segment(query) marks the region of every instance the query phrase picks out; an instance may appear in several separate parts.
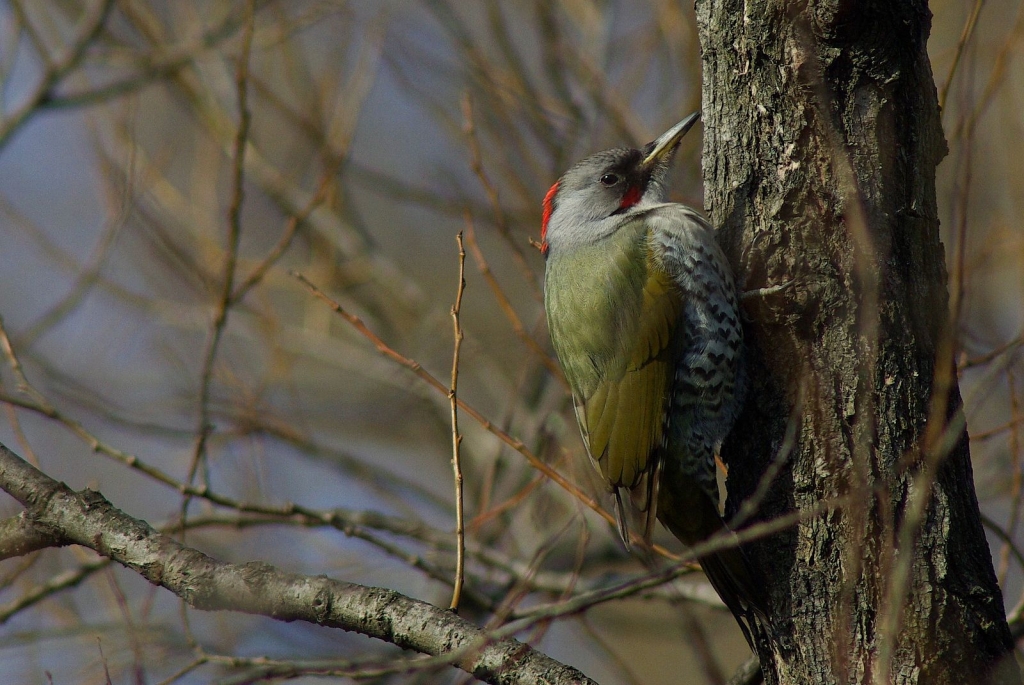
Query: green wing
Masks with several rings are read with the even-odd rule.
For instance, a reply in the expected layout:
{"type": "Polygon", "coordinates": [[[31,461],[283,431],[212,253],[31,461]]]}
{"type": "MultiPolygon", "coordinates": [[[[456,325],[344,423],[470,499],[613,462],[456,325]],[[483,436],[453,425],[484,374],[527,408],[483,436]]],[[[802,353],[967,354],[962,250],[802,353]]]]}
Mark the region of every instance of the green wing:
{"type": "Polygon", "coordinates": [[[590,396],[578,396],[577,416],[590,453],[610,486],[632,488],[638,485],[653,465],[654,451],[660,447],[664,430],[664,421],[675,363],[670,344],[682,311],[682,297],[668,276],[654,266],[644,250],[645,276],[636,283],[641,289],[640,297],[632,298],[637,304],[621,323],[618,351],[625,363],[608,363],[590,396]]]}

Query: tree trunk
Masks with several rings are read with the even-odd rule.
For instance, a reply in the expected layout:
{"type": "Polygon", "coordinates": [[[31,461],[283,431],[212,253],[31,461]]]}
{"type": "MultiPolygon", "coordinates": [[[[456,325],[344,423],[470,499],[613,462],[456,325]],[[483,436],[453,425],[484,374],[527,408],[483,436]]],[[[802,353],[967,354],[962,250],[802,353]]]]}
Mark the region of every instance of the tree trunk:
{"type": "Polygon", "coordinates": [[[773,636],[760,629],[758,650],[767,683],[933,683],[1020,682],[1002,602],[980,518],[953,359],[946,273],[935,200],[935,168],[946,152],[926,46],[931,16],[924,0],[796,3],[783,0],[698,0],[697,13],[703,54],[704,172],[707,209],[745,290],[790,283],[781,293],[747,298],[748,336],[752,349],[750,401],[722,455],[729,467],[729,511],[754,493],[766,472],[772,480],[758,515],[764,520],[794,510],[808,515],[793,530],[753,544],[750,557],[763,572],[771,603],[773,636]]]}

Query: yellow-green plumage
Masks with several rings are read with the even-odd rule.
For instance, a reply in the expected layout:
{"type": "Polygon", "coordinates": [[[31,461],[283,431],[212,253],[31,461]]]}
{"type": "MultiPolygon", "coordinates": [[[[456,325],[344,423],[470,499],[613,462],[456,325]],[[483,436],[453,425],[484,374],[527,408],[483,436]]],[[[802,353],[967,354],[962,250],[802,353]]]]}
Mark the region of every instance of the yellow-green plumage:
{"type": "Polygon", "coordinates": [[[653,451],[661,445],[675,359],[671,346],[683,303],[681,292],[658,264],[642,221],[627,224],[601,242],[549,259],[546,271],[546,305],[552,340],[577,403],[577,414],[589,453],[611,487],[635,487],[647,470],[653,451]]]}
{"type": "MultiPolygon", "coordinates": [[[[656,515],[683,544],[693,545],[716,535],[730,535],[720,516],[714,455],[738,416],[743,396],[743,339],[735,287],[727,262],[706,219],[687,207],[664,201],[664,184],[669,159],[682,134],[697,119],[694,114],[642,149],[618,148],[594,154],[571,167],[550,189],[543,202],[542,247],[546,255],[545,306],[553,346],[573,392],[576,414],[588,453],[615,497],[620,536],[630,546],[632,520],[645,513],[642,535],[649,543],[656,515]]],[[[743,551],[731,546],[702,559],[709,578],[750,638],[746,620],[767,614],[743,551]]]]}

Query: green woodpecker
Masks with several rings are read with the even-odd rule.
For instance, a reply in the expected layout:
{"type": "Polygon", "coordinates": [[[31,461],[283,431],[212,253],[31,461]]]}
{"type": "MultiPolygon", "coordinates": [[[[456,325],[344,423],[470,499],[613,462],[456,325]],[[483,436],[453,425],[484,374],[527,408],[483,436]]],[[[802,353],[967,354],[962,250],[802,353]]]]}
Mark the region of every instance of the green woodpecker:
{"type": "MultiPolygon", "coordinates": [[[[714,456],[738,415],[743,396],[743,342],[736,288],[726,260],[707,221],[692,208],[665,201],[665,184],[671,159],[681,139],[700,116],[696,112],[641,149],[617,148],[595,154],[574,165],[552,186],[543,200],[542,251],[546,257],[545,306],[553,346],[572,391],[577,418],[587,451],[615,497],[620,536],[630,547],[630,520],[642,522],[642,537],[649,542],[656,516],[683,544],[694,545],[717,533],[729,535],[721,518],[714,456]]],[[[702,560],[706,575],[738,620],[752,611],[764,616],[743,550],[735,546],[702,560]]]]}

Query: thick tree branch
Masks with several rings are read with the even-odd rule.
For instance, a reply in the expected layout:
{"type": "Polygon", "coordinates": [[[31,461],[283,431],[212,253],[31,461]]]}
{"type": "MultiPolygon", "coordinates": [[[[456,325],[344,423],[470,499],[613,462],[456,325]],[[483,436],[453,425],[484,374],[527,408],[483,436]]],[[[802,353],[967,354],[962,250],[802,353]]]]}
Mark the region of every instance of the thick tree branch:
{"type": "Polygon", "coordinates": [[[492,639],[485,631],[450,612],[385,589],[283,572],[262,562],[235,564],[223,562],[183,545],[112,506],[100,493],[89,490],[76,492],[41,472],[0,444],[0,486],[28,509],[27,518],[40,536],[85,546],[135,571],[151,582],[175,593],[196,609],[238,611],[288,621],[298,620],[357,632],[435,657],[438,665],[449,662],[486,682],[506,685],[534,683],[571,684],[594,682],[575,669],[560,663],[511,638],[492,639]]]}
{"type": "Polygon", "coordinates": [[[0,561],[15,557],[22,556],[41,549],[66,544],[60,536],[51,534],[38,526],[26,513],[22,513],[0,521],[0,561]]]}

